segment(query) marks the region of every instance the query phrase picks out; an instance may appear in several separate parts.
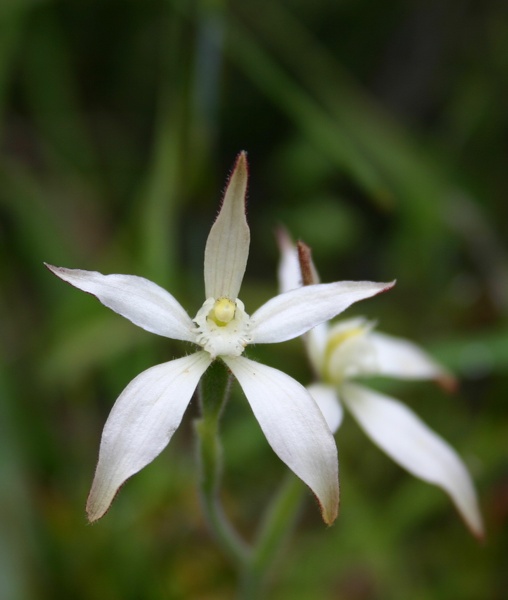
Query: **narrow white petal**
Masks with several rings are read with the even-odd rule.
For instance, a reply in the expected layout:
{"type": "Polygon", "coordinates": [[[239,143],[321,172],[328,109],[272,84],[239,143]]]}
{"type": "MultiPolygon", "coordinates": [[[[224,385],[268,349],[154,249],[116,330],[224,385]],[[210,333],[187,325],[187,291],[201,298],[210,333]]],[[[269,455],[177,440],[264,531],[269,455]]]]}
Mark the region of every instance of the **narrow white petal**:
{"type": "Polygon", "coordinates": [[[87,513],[90,521],[94,521],[102,517],[108,509],[118,490],[125,481],[148,464],[165,448],[181,421],[184,412],[197,386],[199,379],[211,362],[210,356],[204,352],[199,352],[192,355],[153,367],[138,375],[126,388],[118,398],[106,422],[102,436],[98,462],[93,483],[87,503],[87,513]]]}
{"type": "Polygon", "coordinates": [[[138,276],[117,274],[104,275],[99,272],[65,268],[45,265],[58,277],[77,288],[95,296],[106,306],[129,320],[138,326],[153,333],[170,338],[187,341],[195,341],[195,336],[191,331],[195,326],[186,312],[172,295],[156,284],[144,278],[138,276]]]}
{"type": "Polygon", "coordinates": [[[470,476],[464,464],[451,446],[434,432],[403,404],[391,398],[358,385],[348,383],[341,387],[341,399],[370,438],[397,463],[417,477],[441,487],[451,498],[466,523],[474,534],[480,538],[483,534],[483,525],[475,490],[470,476]]]}
{"type": "Polygon", "coordinates": [[[242,357],[222,357],[238,380],[263,431],[271,447],[286,465],[312,489],[320,504],[324,521],[330,525],[337,517],[339,496],[337,451],[334,439],[321,412],[306,389],[289,376],[277,370],[242,357]]]}
{"type": "Polygon", "coordinates": [[[223,202],[218,216],[212,227],[208,237],[205,250],[204,271],[206,298],[217,298],[225,297],[235,300],[238,295],[245,271],[249,251],[250,233],[246,218],[245,203],[247,189],[248,171],[247,161],[245,152],[240,152],[228,183],[223,202]]]}
{"type": "Polygon", "coordinates": [[[278,275],[279,289],[280,293],[287,292],[302,286],[302,278],[297,249],[293,243],[288,233],[285,229],[281,228],[277,231],[277,239],[281,255],[278,270],[278,275]]]}
{"type": "Polygon", "coordinates": [[[452,376],[428,354],[417,345],[407,340],[372,331],[368,335],[369,342],[374,348],[376,357],[375,364],[376,368],[373,373],[405,379],[422,379],[453,380],[452,376]]]}
{"type": "Polygon", "coordinates": [[[327,322],[322,322],[311,329],[304,335],[304,341],[308,357],[317,377],[322,377],[324,365],[325,352],[328,336],[329,327],[327,322]]]}
{"type": "Polygon", "coordinates": [[[337,395],[336,390],[332,387],[327,385],[315,383],[307,386],[307,389],[318,406],[322,413],[332,433],[335,433],[339,428],[342,422],[343,416],[343,409],[337,395]]]}
{"type": "Polygon", "coordinates": [[[394,283],[356,282],[337,282],[335,283],[310,285],[281,294],[271,299],[258,309],[251,317],[252,327],[251,332],[253,343],[272,343],[285,341],[299,336],[315,326],[336,316],[355,302],[374,296],[393,287],[394,283]]]}

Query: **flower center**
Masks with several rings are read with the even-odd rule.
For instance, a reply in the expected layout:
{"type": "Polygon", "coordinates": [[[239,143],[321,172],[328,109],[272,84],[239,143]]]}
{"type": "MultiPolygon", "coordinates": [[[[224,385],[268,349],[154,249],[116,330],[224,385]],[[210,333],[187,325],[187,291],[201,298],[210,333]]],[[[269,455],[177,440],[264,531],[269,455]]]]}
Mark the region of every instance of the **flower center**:
{"type": "Polygon", "coordinates": [[[233,300],[229,298],[223,297],[218,299],[210,298],[206,300],[194,319],[197,326],[195,330],[197,343],[214,358],[218,356],[240,356],[251,339],[249,331],[250,325],[250,319],[244,309],[244,305],[239,299],[233,300]]]}
{"type": "Polygon", "coordinates": [[[325,362],[328,362],[333,353],[341,346],[347,341],[364,334],[365,333],[365,329],[361,327],[355,327],[350,329],[337,332],[338,333],[333,334],[328,338],[325,350],[325,362]]]}
{"type": "Polygon", "coordinates": [[[228,298],[219,298],[215,303],[207,318],[215,322],[219,327],[223,327],[227,325],[235,317],[236,309],[236,305],[233,301],[228,298]]]}
{"type": "Polygon", "coordinates": [[[330,331],[323,357],[322,375],[324,379],[334,384],[340,384],[346,379],[374,372],[377,359],[375,351],[368,335],[374,325],[360,318],[356,318],[340,323],[330,331]]]}

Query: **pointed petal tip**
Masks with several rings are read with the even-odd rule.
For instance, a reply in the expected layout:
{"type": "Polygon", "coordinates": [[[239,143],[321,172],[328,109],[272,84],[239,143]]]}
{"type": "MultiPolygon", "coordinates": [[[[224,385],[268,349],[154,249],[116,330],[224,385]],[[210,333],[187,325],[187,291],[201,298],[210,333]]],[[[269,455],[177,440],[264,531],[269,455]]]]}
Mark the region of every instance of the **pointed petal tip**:
{"type": "Polygon", "coordinates": [[[240,176],[246,179],[248,178],[248,167],[247,152],[243,150],[237,155],[229,180],[228,185],[234,177],[240,176]]]}
{"type": "Polygon", "coordinates": [[[459,506],[452,497],[452,499],[464,523],[470,532],[479,544],[484,545],[486,541],[486,534],[481,510],[475,492],[473,499],[469,502],[467,506],[459,506]]]}
{"type": "Polygon", "coordinates": [[[48,270],[57,275],[58,275],[58,272],[63,268],[55,266],[45,262],[43,262],[43,264],[48,270]]]}
{"type": "Polygon", "coordinates": [[[120,488],[116,490],[112,498],[107,501],[98,501],[94,494],[94,487],[92,487],[87,500],[86,507],[86,514],[89,524],[94,524],[104,517],[108,511],[113,501],[116,497],[120,488]]]}
{"type": "Polygon", "coordinates": [[[75,286],[73,282],[69,279],[73,273],[78,273],[81,271],[78,269],[71,269],[63,267],[56,266],[45,262],[43,262],[44,266],[51,272],[65,282],[75,286]]]}
{"type": "Polygon", "coordinates": [[[396,279],[395,279],[390,282],[388,282],[381,285],[385,286],[383,288],[379,290],[378,294],[380,294],[390,290],[396,285],[397,281],[396,279]]]}
{"type": "Polygon", "coordinates": [[[486,541],[486,537],[482,522],[473,525],[467,522],[466,524],[469,530],[479,544],[485,545],[486,541]]]}
{"type": "Polygon", "coordinates": [[[97,515],[87,509],[86,512],[86,517],[89,525],[94,525],[105,515],[97,515]]]}
{"type": "Polygon", "coordinates": [[[58,277],[64,281],[73,285],[75,285],[68,279],[74,274],[82,273],[86,272],[79,269],[72,269],[64,267],[57,266],[49,264],[50,263],[43,262],[44,266],[51,272],[58,277]]]}
{"type": "Polygon", "coordinates": [[[285,250],[293,250],[294,245],[288,230],[284,225],[277,225],[275,229],[275,235],[279,248],[281,252],[285,250]]]}
{"type": "Polygon", "coordinates": [[[444,372],[439,376],[437,377],[435,381],[440,388],[447,393],[452,394],[456,393],[459,388],[459,383],[456,377],[449,373],[444,372]]]}
{"type": "Polygon", "coordinates": [[[327,509],[322,505],[320,505],[322,517],[325,524],[329,527],[333,525],[338,516],[339,512],[339,506],[337,498],[337,502],[332,506],[327,509]]]}
{"type": "Polygon", "coordinates": [[[242,150],[238,153],[236,161],[237,163],[241,162],[247,164],[247,152],[246,150],[242,150]]]}
{"type": "Polygon", "coordinates": [[[86,516],[89,524],[94,524],[102,518],[105,514],[109,508],[109,505],[103,510],[98,509],[95,502],[92,498],[92,490],[91,490],[87,500],[85,511],[86,511],[86,516]]]}

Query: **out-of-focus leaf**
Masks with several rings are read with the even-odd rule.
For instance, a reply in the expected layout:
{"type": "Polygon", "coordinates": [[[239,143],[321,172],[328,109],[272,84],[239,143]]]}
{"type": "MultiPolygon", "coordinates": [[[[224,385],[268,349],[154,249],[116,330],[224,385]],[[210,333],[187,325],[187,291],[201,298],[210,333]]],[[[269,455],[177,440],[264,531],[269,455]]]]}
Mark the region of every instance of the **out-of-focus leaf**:
{"type": "Polygon", "coordinates": [[[41,135],[41,145],[50,161],[54,161],[56,168],[68,173],[69,171],[81,176],[86,175],[87,179],[98,182],[97,176],[100,172],[95,153],[80,105],[79,95],[71,61],[71,54],[65,33],[54,12],[47,10],[41,10],[31,24],[27,55],[25,83],[27,92],[27,99],[41,135]]]}
{"type": "Polygon", "coordinates": [[[2,483],[0,487],[0,526],[2,533],[0,537],[0,592],[3,597],[15,600],[25,600],[32,597],[34,580],[35,541],[33,527],[33,509],[30,501],[33,492],[27,479],[27,467],[21,441],[19,437],[19,424],[13,416],[13,406],[17,401],[3,371],[0,369],[0,479],[2,483]]]}
{"type": "Polygon", "coordinates": [[[351,142],[350,135],[335,122],[320,106],[303,87],[297,84],[247,30],[238,23],[234,23],[231,27],[228,56],[240,66],[245,74],[254,81],[267,96],[304,132],[319,150],[340,167],[346,169],[367,192],[382,205],[391,204],[392,198],[385,177],[355,144],[351,142]]]}
{"type": "Polygon", "coordinates": [[[252,78],[286,112],[295,118],[299,127],[311,135],[316,134],[316,144],[331,157],[340,157],[340,164],[374,200],[389,200],[389,204],[405,221],[405,226],[399,229],[398,249],[411,248],[414,266],[419,263],[428,270],[441,252],[440,246],[447,228],[444,210],[451,198],[456,185],[446,167],[431,159],[401,127],[378,107],[343,68],[340,63],[282,3],[262,2],[249,22],[261,33],[257,39],[238,23],[234,24],[231,57],[241,62],[245,74],[252,78]],[[298,53],[294,47],[294,40],[298,40],[298,53]],[[283,64],[294,74],[293,80],[283,64]],[[257,18],[257,14],[264,14],[262,19],[257,18]]]}
{"type": "MultiPolygon", "coordinates": [[[[0,165],[0,204],[6,213],[11,215],[12,223],[17,231],[16,240],[25,244],[24,249],[30,254],[32,259],[38,256],[42,267],[42,260],[50,261],[65,255],[70,261],[74,255],[72,239],[66,237],[66,232],[59,230],[57,218],[48,210],[53,204],[47,196],[47,192],[35,178],[32,172],[23,165],[13,161],[4,160],[0,165]]],[[[45,272],[41,268],[41,274],[45,272]]]]}
{"type": "Polygon", "coordinates": [[[494,329],[456,337],[433,345],[432,353],[451,369],[462,377],[472,379],[489,376],[495,373],[506,373],[508,369],[508,329],[504,328],[494,329]]]}
{"type": "Polygon", "coordinates": [[[130,323],[116,315],[111,315],[104,311],[104,315],[95,316],[74,322],[71,329],[60,329],[60,335],[53,341],[47,343],[43,357],[39,367],[41,378],[47,385],[67,385],[77,381],[92,369],[100,366],[119,355],[132,349],[141,347],[149,343],[151,336],[146,335],[130,323]]]}
{"type": "Polygon", "coordinates": [[[3,118],[9,85],[9,79],[14,68],[14,62],[18,46],[24,25],[24,21],[28,11],[27,9],[33,4],[32,0],[5,0],[0,7],[0,131],[3,131],[3,118]]]}

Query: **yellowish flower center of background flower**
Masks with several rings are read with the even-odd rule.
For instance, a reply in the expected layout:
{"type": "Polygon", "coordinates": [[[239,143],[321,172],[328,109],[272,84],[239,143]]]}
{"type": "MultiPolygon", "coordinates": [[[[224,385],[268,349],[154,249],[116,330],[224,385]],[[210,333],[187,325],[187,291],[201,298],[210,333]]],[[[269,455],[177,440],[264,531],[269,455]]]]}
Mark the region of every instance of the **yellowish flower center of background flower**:
{"type": "Polygon", "coordinates": [[[216,300],[214,305],[212,309],[208,315],[208,318],[214,321],[214,323],[220,327],[224,327],[225,326],[232,321],[235,316],[236,308],[236,303],[228,298],[223,297],[216,300]]]}
{"type": "Polygon", "coordinates": [[[351,360],[356,363],[357,358],[354,353],[351,355],[341,347],[340,354],[336,353],[338,349],[346,343],[356,338],[360,338],[365,335],[368,329],[364,326],[352,326],[338,331],[329,336],[325,349],[323,359],[322,376],[328,381],[333,381],[335,384],[345,376],[343,370],[351,360]],[[341,357],[337,363],[338,356],[341,357]]]}
{"type": "Polygon", "coordinates": [[[325,361],[327,362],[331,354],[341,345],[346,341],[359,335],[361,335],[365,332],[365,328],[359,327],[355,327],[350,329],[338,332],[328,338],[325,350],[325,361]]]}

